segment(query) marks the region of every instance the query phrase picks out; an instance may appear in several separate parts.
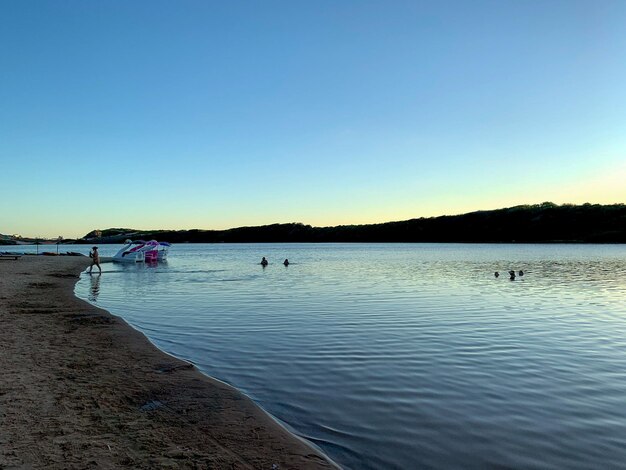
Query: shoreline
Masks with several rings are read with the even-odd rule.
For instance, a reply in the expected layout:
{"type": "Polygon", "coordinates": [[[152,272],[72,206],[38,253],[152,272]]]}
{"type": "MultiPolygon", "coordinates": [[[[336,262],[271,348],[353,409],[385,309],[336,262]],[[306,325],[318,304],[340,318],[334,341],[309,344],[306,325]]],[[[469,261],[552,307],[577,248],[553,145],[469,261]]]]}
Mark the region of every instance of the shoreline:
{"type": "Polygon", "coordinates": [[[243,393],[202,373],[191,364],[162,351],[121,318],[76,297],[74,288],[80,274],[90,263],[83,257],[30,257],[0,261],[0,356],[4,377],[0,390],[0,467],[55,468],[82,467],[117,468],[122,467],[143,468],[166,467],[174,468],[261,469],[325,469],[340,468],[306,441],[290,432],[243,393]]]}

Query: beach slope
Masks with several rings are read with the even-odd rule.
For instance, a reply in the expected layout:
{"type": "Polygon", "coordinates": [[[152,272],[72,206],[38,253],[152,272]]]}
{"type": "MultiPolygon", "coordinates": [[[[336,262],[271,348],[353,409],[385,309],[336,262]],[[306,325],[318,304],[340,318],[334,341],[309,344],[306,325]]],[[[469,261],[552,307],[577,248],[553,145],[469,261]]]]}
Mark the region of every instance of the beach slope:
{"type": "Polygon", "coordinates": [[[3,375],[0,388],[0,468],[204,468],[227,469],[317,469],[336,468],[334,464],[306,443],[284,429],[248,398],[231,387],[204,375],[190,365],[160,351],[122,320],[75,297],[73,289],[79,274],[90,262],[83,257],[50,257],[24,256],[20,260],[0,260],[0,363],[3,375]]]}

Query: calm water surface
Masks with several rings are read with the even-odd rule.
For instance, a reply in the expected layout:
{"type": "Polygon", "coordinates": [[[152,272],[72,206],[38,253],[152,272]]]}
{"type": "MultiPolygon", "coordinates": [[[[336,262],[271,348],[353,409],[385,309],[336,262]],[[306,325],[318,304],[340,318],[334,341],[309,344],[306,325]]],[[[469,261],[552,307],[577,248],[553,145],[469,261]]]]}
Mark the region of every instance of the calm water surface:
{"type": "MultiPolygon", "coordinates": [[[[298,434],[310,440],[347,469],[478,468],[616,468],[626,464],[626,247],[577,245],[290,244],[238,245],[174,245],[169,261],[158,266],[105,264],[103,276],[83,276],[76,287],[76,294],[123,317],[164,350],[191,361],[208,374],[238,387],[298,434]],[[526,275],[511,282],[506,274],[509,269],[523,269],[526,275]],[[271,261],[266,269],[257,264],[263,255],[271,261]],[[293,264],[286,268],[280,263],[287,256],[293,264]],[[495,269],[504,274],[494,279],[495,269]]],[[[102,246],[102,256],[114,253],[118,247],[102,246]]]]}

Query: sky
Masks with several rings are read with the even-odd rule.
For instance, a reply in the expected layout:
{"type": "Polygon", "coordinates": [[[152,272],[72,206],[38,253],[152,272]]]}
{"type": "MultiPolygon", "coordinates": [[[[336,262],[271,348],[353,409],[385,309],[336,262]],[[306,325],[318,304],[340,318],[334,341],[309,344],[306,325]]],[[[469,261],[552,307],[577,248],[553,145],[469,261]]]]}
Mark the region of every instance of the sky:
{"type": "Polygon", "coordinates": [[[626,1],[527,0],[469,1],[204,1],[0,0],[0,233],[44,237],[79,237],[94,229],[129,227],[140,229],[212,229],[291,222],[321,226],[383,222],[537,203],[626,203],[626,1]]]}

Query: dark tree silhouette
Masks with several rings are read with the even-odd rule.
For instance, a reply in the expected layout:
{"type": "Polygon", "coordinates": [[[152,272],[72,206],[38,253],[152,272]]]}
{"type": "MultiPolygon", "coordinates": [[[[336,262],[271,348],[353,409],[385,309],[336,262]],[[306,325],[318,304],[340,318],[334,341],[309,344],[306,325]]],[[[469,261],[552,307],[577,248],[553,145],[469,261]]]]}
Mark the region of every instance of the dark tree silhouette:
{"type": "Polygon", "coordinates": [[[517,206],[498,210],[478,211],[460,215],[413,219],[405,221],[363,225],[347,225],[331,227],[315,227],[298,223],[280,224],[219,230],[141,231],[132,229],[114,228],[101,231],[101,236],[94,239],[92,231],[77,243],[120,243],[127,238],[138,239],[155,239],[177,243],[213,243],[226,242],[230,243],[265,242],[467,242],[471,243],[486,242],[506,243],[511,242],[528,243],[551,242],[596,243],[626,243],[626,204],[604,205],[591,204],[575,205],[559,205],[546,202],[541,204],[517,206]]]}

